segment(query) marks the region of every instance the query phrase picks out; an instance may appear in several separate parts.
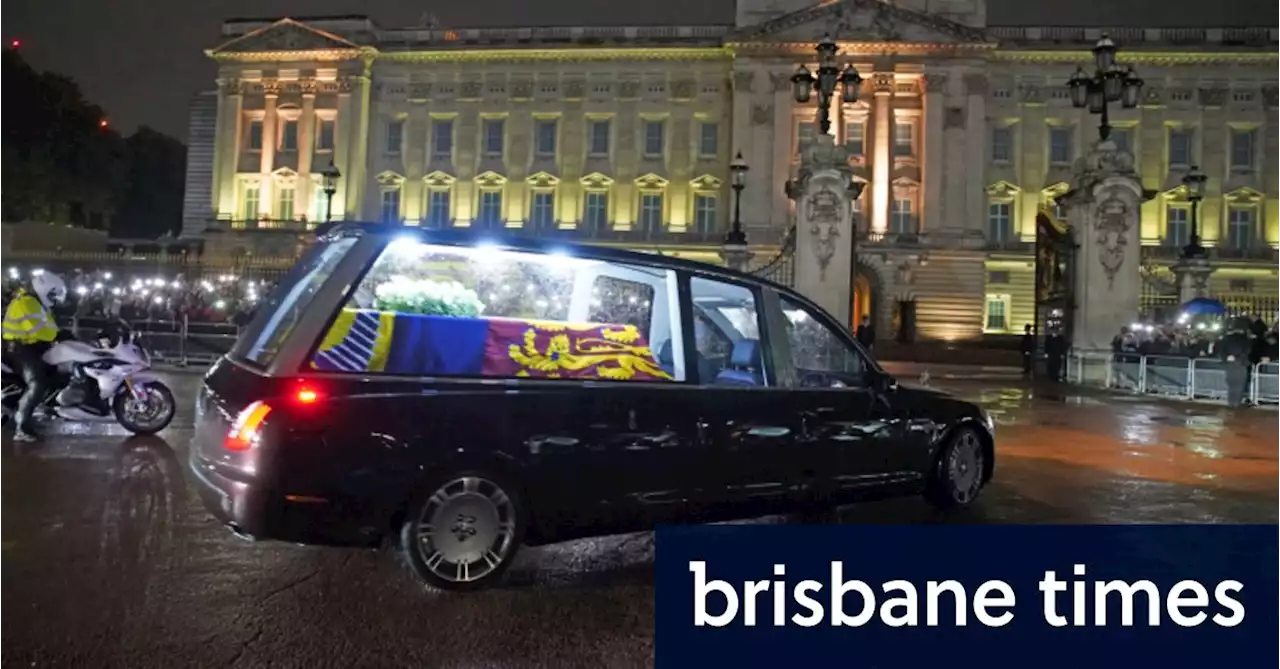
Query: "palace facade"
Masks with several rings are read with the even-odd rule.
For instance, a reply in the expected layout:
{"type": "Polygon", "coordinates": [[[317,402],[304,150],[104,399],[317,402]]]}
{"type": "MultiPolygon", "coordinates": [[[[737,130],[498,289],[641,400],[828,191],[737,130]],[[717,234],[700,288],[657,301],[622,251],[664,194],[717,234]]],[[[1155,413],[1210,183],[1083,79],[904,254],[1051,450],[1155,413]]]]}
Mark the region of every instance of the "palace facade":
{"type": "Polygon", "coordinates": [[[749,167],[740,217],[761,270],[786,282],[789,268],[783,241],[795,215],[782,185],[797,170],[799,149],[817,133],[815,103],[794,103],[789,79],[800,64],[814,69],[815,43],[827,33],[865,80],[857,103],[832,102],[832,134],[851,147],[856,178],[868,182],[860,201],[855,314],[870,314],[888,337],[897,309],[909,304],[918,337],[951,340],[1017,332],[1032,320],[1035,213],[1066,189],[1074,162],[1097,136],[1097,117],[1071,106],[1066,81],[1079,65],[1092,69],[1089,47],[1108,33],[1145,83],[1138,109],[1112,109],[1113,140],[1134,153],[1146,187],[1158,193],[1141,212],[1147,307],[1177,303],[1169,265],[1190,234],[1190,210],[1181,178],[1193,164],[1209,176],[1198,225],[1214,260],[1213,293],[1243,309],[1276,311],[1280,208],[1277,156],[1277,28],[1232,26],[1165,27],[1157,15],[1126,16],[1117,6],[1112,24],[1060,25],[1008,0],[740,0],[720,24],[572,26],[528,28],[385,28],[364,17],[227,21],[221,44],[206,51],[219,67],[217,91],[198,96],[193,108],[185,226],[187,233],[263,255],[292,244],[317,221],[345,219],[445,228],[501,229],[658,251],[714,262],[734,214],[728,163],[740,151],[749,167]],[[330,201],[321,173],[332,164],[342,174],[330,201]]]}

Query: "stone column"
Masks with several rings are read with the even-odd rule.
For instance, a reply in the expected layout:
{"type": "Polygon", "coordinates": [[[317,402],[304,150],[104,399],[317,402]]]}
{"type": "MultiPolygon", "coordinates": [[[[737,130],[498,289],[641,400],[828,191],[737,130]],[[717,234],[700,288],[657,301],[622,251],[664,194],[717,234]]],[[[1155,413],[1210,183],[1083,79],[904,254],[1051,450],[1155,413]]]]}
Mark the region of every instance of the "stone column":
{"type": "Polygon", "coordinates": [[[853,192],[850,188],[852,175],[847,148],[842,145],[836,145],[831,135],[819,135],[801,157],[801,164],[797,177],[787,183],[787,194],[796,204],[797,235],[794,255],[797,289],[825,309],[841,322],[850,323],[852,304],[852,279],[856,270],[856,238],[852,208],[853,192]]]}
{"type": "Polygon", "coordinates": [[[748,272],[750,263],[755,254],[749,248],[747,244],[733,244],[727,242],[723,244],[719,254],[726,266],[736,271],[743,272],[748,272]]]}
{"type": "Polygon", "coordinates": [[[363,196],[368,178],[368,151],[371,97],[371,61],[366,61],[361,75],[350,77],[352,86],[351,107],[354,117],[350,126],[354,135],[348,145],[350,152],[347,169],[344,173],[343,183],[340,187],[345,186],[346,198],[343,209],[346,220],[363,220],[362,212],[366,209],[363,196]]]}
{"type": "Polygon", "coordinates": [[[1180,305],[1196,298],[1210,298],[1209,279],[1214,269],[1207,258],[1182,258],[1170,268],[1175,273],[1180,305]]]}
{"type": "Polygon", "coordinates": [[[220,89],[215,132],[213,179],[212,189],[213,209],[215,218],[228,217],[234,219],[241,218],[243,213],[237,209],[236,192],[236,175],[242,143],[240,128],[243,112],[243,98],[239,81],[233,80],[219,80],[220,89]]]}
{"type": "Polygon", "coordinates": [[[308,221],[312,222],[323,221],[323,212],[315,212],[309,211],[315,199],[313,192],[314,185],[310,177],[312,170],[313,156],[316,140],[315,93],[303,93],[302,115],[299,120],[298,141],[298,163],[297,170],[299,177],[295,192],[295,212],[305,212],[308,221]]]}
{"type": "Polygon", "coordinates": [[[922,232],[934,232],[943,226],[943,183],[944,155],[943,100],[947,79],[945,74],[931,73],[925,75],[923,83],[924,95],[924,114],[922,128],[923,160],[923,175],[922,232]]]}
{"type": "Polygon", "coordinates": [[[1078,248],[1074,271],[1075,311],[1073,315],[1073,348],[1084,353],[1109,351],[1112,338],[1137,317],[1142,280],[1140,274],[1140,214],[1142,204],[1155,194],[1144,189],[1131,154],[1117,150],[1114,142],[1098,142],[1085,157],[1078,161],[1071,188],[1061,199],[1068,208],[1068,215],[1078,248]]]}
{"type": "Polygon", "coordinates": [[[984,74],[967,74],[964,79],[967,98],[965,141],[966,168],[969,172],[966,181],[968,198],[966,202],[964,228],[971,229],[983,229],[987,206],[987,194],[983,182],[983,167],[986,163],[987,151],[987,126],[985,104],[988,91],[988,81],[984,74]]]}
{"type": "Polygon", "coordinates": [[[273,218],[273,205],[275,196],[271,174],[273,167],[276,145],[277,109],[277,94],[272,92],[265,95],[260,168],[261,181],[259,191],[259,215],[264,218],[273,218]]]}
{"type": "Polygon", "coordinates": [[[873,192],[869,203],[870,211],[870,232],[884,234],[888,229],[892,165],[893,117],[890,105],[894,78],[892,73],[877,73],[872,76],[875,101],[873,111],[874,135],[872,181],[873,192]]]}

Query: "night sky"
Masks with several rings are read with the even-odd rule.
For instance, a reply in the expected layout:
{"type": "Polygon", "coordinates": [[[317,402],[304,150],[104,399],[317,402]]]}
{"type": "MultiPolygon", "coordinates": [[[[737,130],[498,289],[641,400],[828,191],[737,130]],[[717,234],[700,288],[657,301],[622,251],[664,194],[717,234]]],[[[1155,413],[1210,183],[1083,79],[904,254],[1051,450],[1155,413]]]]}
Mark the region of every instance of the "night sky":
{"type": "MultiPolygon", "coordinates": [[[[142,123],[185,140],[187,108],[192,93],[212,88],[216,70],[202,50],[218,44],[221,22],[227,18],[364,14],[388,28],[417,25],[425,13],[434,14],[442,26],[617,25],[730,23],[735,0],[480,0],[472,2],[411,2],[391,0],[232,0],[168,2],[157,0],[6,0],[3,31],[5,41],[20,39],[22,54],[38,68],[52,70],[75,77],[90,100],[104,107],[114,127],[127,134],[142,123]]],[[[1278,25],[1276,0],[1087,0],[1044,2],[1033,0],[988,0],[989,17],[999,14],[1013,22],[1046,25],[1148,25],[1154,16],[1163,25],[1278,25]]]]}

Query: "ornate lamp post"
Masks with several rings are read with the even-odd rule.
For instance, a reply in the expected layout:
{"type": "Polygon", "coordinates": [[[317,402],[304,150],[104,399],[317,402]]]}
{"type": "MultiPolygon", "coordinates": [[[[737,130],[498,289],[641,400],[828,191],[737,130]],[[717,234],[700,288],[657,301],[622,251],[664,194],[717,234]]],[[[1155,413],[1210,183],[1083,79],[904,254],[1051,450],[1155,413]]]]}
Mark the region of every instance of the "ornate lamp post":
{"type": "Polygon", "coordinates": [[[333,198],[337,190],[337,182],[342,176],[339,170],[331,159],[328,166],[321,171],[323,182],[322,190],[327,197],[325,219],[326,223],[331,221],[333,198]]]}
{"type": "Polygon", "coordinates": [[[1144,82],[1136,74],[1131,66],[1120,66],[1115,60],[1118,47],[1105,33],[1092,50],[1095,63],[1095,71],[1092,76],[1079,67],[1068,81],[1073,106],[1077,108],[1087,108],[1091,114],[1100,114],[1099,137],[1104,141],[1109,139],[1111,132],[1109,120],[1109,103],[1120,102],[1125,109],[1137,107],[1144,82]]]}
{"type": "Polygon", "coordinates": [[[818,93],[819,129],[822,134],[829,134],[830,126],[829,112],[831,99],[837,83],[841,85],[843,102],[849,103],[856,102],[862,79],[851,64],[841,72],[835,60],[838,49],[836,44],[829,34],[823,37],[816,47],[819,65],[817,75],[812,74],[804,65],[799,66],[792,77],[794,100],[799,103],[808,103],[814,90],[818,93]]]}
{"type": "Polygon", "coordinates": [[[739,151],[736,156],[730,164],[731,180],[731,186],[735,194],[734,215],[730,232],[726,235],[725,244],[734,245],[746,245],[747,239],[741,225],[741,198],[745,185],[746,176],[749,167],[739,151]]]}
{"type": "Polygon", "coordinates": [[[1187,197],[1191,204],[1190,211],[1189,243],[1183,248],[1183,258],[1202,258],[1205,254],[1205,249],[1201,243],[1198,225],[1198,204],[1203,199],[1205,184],[1208,177],[1194,164],[1182,178],[1182,183],[1187,189],[1188,193],[1187,197]]]}

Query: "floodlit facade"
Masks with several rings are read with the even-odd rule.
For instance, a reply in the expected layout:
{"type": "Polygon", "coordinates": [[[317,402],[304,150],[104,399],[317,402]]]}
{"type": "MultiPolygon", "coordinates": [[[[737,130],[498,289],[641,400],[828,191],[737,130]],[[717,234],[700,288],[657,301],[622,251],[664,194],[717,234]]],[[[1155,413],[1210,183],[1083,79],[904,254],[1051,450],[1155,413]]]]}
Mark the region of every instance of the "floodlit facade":
{"type": "Polygon", "coordinates": [[[898,309],[911,309],[917,336],[951,341],[1019,331],[1032,320],[1035,216],[1067,187],[1074,163],[1096,136],[1097,117],[1071,107],[1066,81],[1104,31],[1121,46],[1120,62],[1133,65],[1146,84],[1139,108],[1113,111],[1114,138],[1135,155],[1146,187],[1158,193],[1142,210],[1147,305],[1177,301],[1168,266],[1190,234],[1189,207],[1179,180],[1194,163],[1210,176],[1198,221],[1215,261],[1214,294],[1251,310],[1276,310],[1280,202],[1277,191],[1277,30],[1273,27],[1162,27],[1158,16],[1115,16],[1115,25],[1056,25],[1015,2],[974,0],[742,0],[719,24],[516,28],[387,28],[361,17],[228,21],[222,43],[207,52],[218,63],[218,92],[200,96],[193,107],[186,229],[263,254],[327,217],[411,225],[500,229],[656,250],[714,262],[733,215],[728,163],[739,150],[749,165],[741,217],[758,264],[785,282],[786,258],[777,258],[795,214],[782,186],[798,167],[798,151],[816,132],[814,103],[794,103],[789,78],[799,64],[813,68],[815,42],[829,32],[865,81],[857,103],[832,103],[832,133],[852,147],[855,178],[868,182],[857,208],[859,275],[849,299],[891,336],[898,309]],[[321,173],[331,164],[341,173],[330,203],[321,173]]]}

